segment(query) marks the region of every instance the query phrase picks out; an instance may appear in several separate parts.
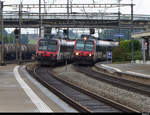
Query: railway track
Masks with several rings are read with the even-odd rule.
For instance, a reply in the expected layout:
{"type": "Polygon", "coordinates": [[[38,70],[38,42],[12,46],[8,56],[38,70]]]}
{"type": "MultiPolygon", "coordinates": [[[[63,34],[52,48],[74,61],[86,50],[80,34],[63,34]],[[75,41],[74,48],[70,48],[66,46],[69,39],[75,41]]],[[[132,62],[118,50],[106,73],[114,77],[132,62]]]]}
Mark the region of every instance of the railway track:
{"type": "MultiPolygon", "coordinates": [[[[18,62],[18,60],[8,60],[10,61],[6,60],[5,63],[6,64],[17,64],[18,62]]],[[[21,64],[22,63],[23,64],[31,62],[35,62],[33,60],[29,59],[27,60],[22,60],[21,64]]]]}
{"type": "Polygon", "coordinates": [[[52,74],[52,73],[50,70],[50,68],[43,67],[39,67],[34,70],[34,74],[33,76],[45,86],[54,93],[66,102],[72,106],[76,109],[81,112],[111,112],[109,113],[116,112],[139,112],[135,110],[127,107],[125,106],[112,101],[113,100],[109,100],[102,97],[97,96],[97,95],[90,92],[82,88],[77,87],[72,84],[65,81],[52,74]]]}
{"type": "Polygon", "coordinates": [[[110,75],[107,75],[103,73],[92,70],[92,68],[90,67],[85,67],[81,66],[73,65],[73,69],[86,75],[89,77],[93,78],[100,81],[103,81],[117,87],[125,89],[132,91],[136,93],[143,94],[149,96],[150,96],[150,85],[147,85],[139,83],[132,81],[127,80],[122,78],[116,78],[110,75]]]}

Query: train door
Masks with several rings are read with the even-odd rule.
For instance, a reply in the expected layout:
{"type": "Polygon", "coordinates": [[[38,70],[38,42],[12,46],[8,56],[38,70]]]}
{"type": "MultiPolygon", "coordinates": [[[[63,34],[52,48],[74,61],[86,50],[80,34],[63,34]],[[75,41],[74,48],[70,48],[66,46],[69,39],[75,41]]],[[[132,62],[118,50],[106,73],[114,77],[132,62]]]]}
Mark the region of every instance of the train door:
{"type": "Polygon", "coordinates": [[[94,53],[94,63],[95,63],[97,59],[97,55],[96,46],[96,41],[94,39],[93,41],[94,53]]]}
{"type": "Polygon", "coordinates": [[[62,53],[60,49],[61,49],[61,45],[60,40],[57,40],[57,60],[61,60],[62,58],[62,53]]]}

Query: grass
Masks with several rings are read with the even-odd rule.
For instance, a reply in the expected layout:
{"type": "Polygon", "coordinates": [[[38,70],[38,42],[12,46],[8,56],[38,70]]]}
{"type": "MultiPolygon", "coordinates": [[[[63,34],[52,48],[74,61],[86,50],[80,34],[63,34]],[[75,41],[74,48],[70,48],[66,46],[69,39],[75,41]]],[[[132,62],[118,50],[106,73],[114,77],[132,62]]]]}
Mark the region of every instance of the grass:
{"type": "Polygon", "coordinates": [[[37,44],[37,40],[29,40],[29,44],[37,44]]]}

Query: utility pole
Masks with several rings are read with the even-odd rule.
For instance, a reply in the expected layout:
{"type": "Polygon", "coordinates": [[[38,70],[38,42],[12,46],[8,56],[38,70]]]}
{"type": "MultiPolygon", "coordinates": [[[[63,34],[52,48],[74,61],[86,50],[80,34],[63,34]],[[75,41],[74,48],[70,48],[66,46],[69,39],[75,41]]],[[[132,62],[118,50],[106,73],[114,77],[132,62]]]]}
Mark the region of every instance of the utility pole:
{"type": "MultiPolygon", "coordinates": [[[[131,0],[131,34],[129,35],[133,36],[131,35],[133,32],[133,0],[131,0]]],[[[134,61],[134,38],[131,38],[131,46],[132,50],[131,48],[132,55],[132,59],[131,63],[135,62],[134,61]]]]}
{"type": "Polygon", "coordinates": [[[19,46],[19,57],[18,64],[21,64],[22,60],[22,49],[21,36],[21,30],[22,16],[22,1],[21,4],[19,6],[19,40],[18,38],[19,46]]]}
{"type": "MultiPolygon", "coordinates": [[[[69,25],[69,0],[67,0],[67,21],[68,27],[69,25]]],[[[69,40],[69,27],[68,28],[67,26],[68,35],[67,33],[67,37],[69,40]]]]}
{"type": "Polygon", "coordinates": [[[42,25],[41,14],[41,0],[39,0],[39,36],[41,39],[41,29],[42,25]]]}
{"type": "Polygon", "coordinates": [[[44,11],[46,15],[47,13],[46,6],[46,2],[47,1],[43,0],[44,2],[44,11]]]}
{"type": "Polygon", "coordinates": [[[120,48],[120,1],[122,0],[118,0],[119,7],[118,8],[118,26],[119,38],[119,50],[120,48]]]}
{"type": "MultiPolygon", "coordinates": [[[[146,40],[142,39],[142,48],[143,58],[143,62],[144,64],[146,60],[145,53],[145,41],[146,40]]],[[[133,63],[132,61],[131,63],[133,63]]]]}
{"type": "Polygon", "coordinates": [[[4,32],[3,34],[4,29],[3,16],[3,3],[4,2],[0,1],[0,14],[1,28],[1,35],[0,42],[1,40],[0,54],[0,64],[1,66],[4,65],[5,61],[4,63],[4,34],[3,36],[4,32]]]}
{"type": "Polygon", "coordinates": [[[70,1],[70,5],[71,9],[70,8],[70,13],[72,13],[72,1],[74,0],[70,1]]]}

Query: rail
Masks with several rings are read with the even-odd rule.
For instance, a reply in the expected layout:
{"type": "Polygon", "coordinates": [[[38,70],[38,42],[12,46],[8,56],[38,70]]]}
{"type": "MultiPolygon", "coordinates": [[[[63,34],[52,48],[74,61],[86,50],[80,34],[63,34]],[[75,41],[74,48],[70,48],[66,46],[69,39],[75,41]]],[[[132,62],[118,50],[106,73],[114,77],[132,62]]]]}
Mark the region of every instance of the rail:
{"type": "Polygon", "coordinates": [[[110,100],[106,100],[105,98],[99,97],[95,94],[91,94],[93,93],[87,91],[87,90],[82,89],[59,78],[54,75],[52,75],[48,68],[41,68],[41,70],[36,73],[36,78],[40,79],[41,82],[49,88],[52,87],[50,86],[56,87],[51,89],[56,94],[60,96],[60,98],[66,98],[68,99],[64,101],[70,102],[71,104],[76,103],[75,105],[74,105],[77,110],[84,112],[94,112],[93,110],[102,110],[104,113],[104,110],[103,105],[108,113],[108,107],[110,111],[115,112],[113,111],[124,112],[139,112],[137,111],[132,109],[124,106],[124,105],[119,104],[119,106],[117,103],[110,100]],[[65,95],[69,96],[69,95],[71,96],[70,98],[64,97],[64,93],[63,95],[61,92],[65,93],[65,95]],[[91,101],[93,102],[90,103],[90,104],[84,102],[89,102],[91,101]],[[43,76],[42,77],[44,71],[45,75],[43,76]],[[71,91],[73,93],[67,93],[71,91]],[[85,99],[88,100],[90,100],[89,101],[85,101],[85,99]],[[82,98],[80,97],[83,97],[83,100],[81,100],[82,98]],[[93,103],[95,105],[90,105],[93,103]],[[98,108],[96,109],[94,107],[94,106],[98,108]],[[92,100],[95,99],[95,101],[92,101],[92,100]],[[83,92],[84,94],[83,96],[82,94],[83,92]],[[90,99],[88,98],[90,95],[90,99]],[[86,93],[87,96],[85,96],[86,93]],[[56,89],[55,91],[53,90],[56,89]],[[101,106],[103,107],[98,107],[101,106]],[[41,79],[40,77],[41,75],[41,79]],[[56,91],[57,89],[57,93],[56,91]],[[75,89],[75,93],[74,91],[75,89]],[[78,102],[76,101],[78,100],[78,102]],[[69,89],[70,88],[72,89],[69,89]],[[78,99],[77,98],[78,96],[78,99]]]}
{"type": "MultiPolygon", "coordinates": [[[[97,80],[106,82],[115,86],[120,87],[124,89],[126,89],[134,92],[137,93],[144,95],[150,96],[150,90],[149,92],[150,85],[147,85],[140,83],[128,80],[121,78],[116,78],[112,75],[108,75],[99,71],[98,72],[93,70],[90,68],[81,67],[77,66],[74,65],[73,67],[76,71],[81,72],[87,75],[88,76],[93,78],[97,80]]],[[[98,69],[100,69],[96,66],[94,66],[98,69]]]]}

